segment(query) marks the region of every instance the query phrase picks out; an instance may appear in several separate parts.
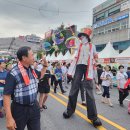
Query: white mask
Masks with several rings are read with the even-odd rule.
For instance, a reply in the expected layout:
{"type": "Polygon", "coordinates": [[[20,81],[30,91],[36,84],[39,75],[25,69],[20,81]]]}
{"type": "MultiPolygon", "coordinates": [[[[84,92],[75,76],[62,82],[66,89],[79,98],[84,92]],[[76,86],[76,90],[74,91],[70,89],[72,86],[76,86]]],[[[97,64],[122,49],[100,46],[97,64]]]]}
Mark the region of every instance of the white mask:
{"type": "Polygon", "coordinates": [[[81,42],[82,40],[82,44],[84,44],[88,43],[88,39],[84,36],[83,38],[82,36],[81,42]]]}

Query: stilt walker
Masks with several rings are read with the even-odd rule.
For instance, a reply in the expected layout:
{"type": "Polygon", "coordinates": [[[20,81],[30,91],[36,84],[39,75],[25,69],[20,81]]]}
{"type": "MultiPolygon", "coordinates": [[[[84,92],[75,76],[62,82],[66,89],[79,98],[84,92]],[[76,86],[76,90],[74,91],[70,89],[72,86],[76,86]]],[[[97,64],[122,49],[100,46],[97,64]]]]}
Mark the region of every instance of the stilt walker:
{"type": "MultiPolygon", "coordinates": [[[[75,59],[75,64],[73,64],[75,69],[74,78],[72,82],[72,86],[69,95],[69,99],[68,103],[67,108],[63,114],[63,116],[65,119],[70,118],[75,111],[77,102],[78,92],[79,94],[79,89],[81,82],[81,81],[84,75],[86,77],[84,81],[83,80],[83,85],[86,91],[85,90],[86,94],[87,114],[89,120],[90,119],[92,123],[95,127],[103,125],[97,116],[97,111],[94,97],[93,93],[93,89],[94,69],[94,65],[96,65],[97,58],[98,58],[95,46],[92,44],[91,43],[90,36],[92,32],[92,30],[88,28],[86,29],[84,29],[83,32],[78,34],[78,38],[82,41],[81,42],[79,46],[78,53],[75,59]]],[[[71,73],[73,73],[72,71],[71,69],[71,73]]],[[[69,73],[68,71],[69,75],[72,75],[69,73]]],[[[72,68],[71,66],[70,68],[72,68]]]]}

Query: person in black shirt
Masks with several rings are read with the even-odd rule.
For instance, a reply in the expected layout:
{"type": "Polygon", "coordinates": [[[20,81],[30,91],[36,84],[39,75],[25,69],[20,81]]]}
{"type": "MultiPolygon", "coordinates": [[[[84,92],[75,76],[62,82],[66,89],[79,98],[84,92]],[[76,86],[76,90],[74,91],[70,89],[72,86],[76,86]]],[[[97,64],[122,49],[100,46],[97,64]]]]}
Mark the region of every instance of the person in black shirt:
{"type": "Polygon", "coordinates": [[[102,94],[101,88],[102,80],[100,78],[103,71],[101,64],[98,64],[97,66],[97,70],[98,82],[96,85],[96,88],[99,90],[95,93],[99,94],[102,94]]]}
{"type": "Polygon", "coordinates": [[[43,78],[39,80],[38,89],[38,90],[40,94],[39,100],[40,110],[43,111],[43,109],[47,109],[47,105],[46,107],[45,103],[48,97],[48,93],[50,92],[50,77],[51,79],[50,71],[48,70],[46,70],[46,72],[43,78]]]}

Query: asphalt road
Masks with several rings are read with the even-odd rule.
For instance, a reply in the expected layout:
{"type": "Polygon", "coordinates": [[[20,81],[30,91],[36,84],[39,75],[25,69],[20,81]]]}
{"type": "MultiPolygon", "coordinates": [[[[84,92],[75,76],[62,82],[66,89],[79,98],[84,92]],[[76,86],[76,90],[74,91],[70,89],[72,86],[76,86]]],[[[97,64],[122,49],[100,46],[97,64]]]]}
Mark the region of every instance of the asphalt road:
{"type": "MultiPolygon", "coordinates": [[[[110,107],[106,104],[101,103],[101,95],[95,95],[96,102],[98,113],[100,115],[98,115],[101,120],[103,124],[103,126],[98,128],[94,128],[86,116],[86,109],[85,107],[81,105],[81,102],[80,93],[79,96],[76,111],[74,115],[69,119],[64,119],[62,115],[65,109],[66,109],[67,101],[68,99],[67,98],[69,93],[69,89],[65,89],[67,90],[67,93],[63,95],[60,92],[60,89],[58,89],[59,92],[56,94],[52,93],[54,92],[52,90],[51,92],[48,99],[46,104],[48,107],[48,109],[41,112],[41,126],[42,130],[97,130],[95,129],[102,130],[130,130],[130,116],[127,111],[128,101],[130,99],[130,95],[124,102],[124,107],[120,107],[118,101],[118,92],[116,88],[114,88],[110,91],[111,95],[112,103],[115,105],[112,107],[110,107]]],[[[0,130],[6,130],[5,123],[5,119],[0,119],[0,130]]],[[[95,93],[95,89],[94,92],[95,93]]]]}

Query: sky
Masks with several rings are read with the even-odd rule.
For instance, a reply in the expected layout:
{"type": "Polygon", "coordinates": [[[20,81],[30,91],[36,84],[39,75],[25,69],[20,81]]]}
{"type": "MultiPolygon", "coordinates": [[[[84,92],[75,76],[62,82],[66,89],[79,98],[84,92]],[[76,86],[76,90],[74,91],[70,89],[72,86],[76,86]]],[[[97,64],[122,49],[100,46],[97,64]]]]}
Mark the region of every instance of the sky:
{"type": "Polygon", "coordinates": [[[37,36],[44,37],[45,32],[49,31],[51,29],[55,29],[60,25],[61,25],[63,22],[66,27],[73,24],[76,24],[79,30],[87,25],[92,25],[92,9],[107,0],[0,0],[0,37],[16,37],[20,35],[25,35],[36,34],[37,36]]]}

